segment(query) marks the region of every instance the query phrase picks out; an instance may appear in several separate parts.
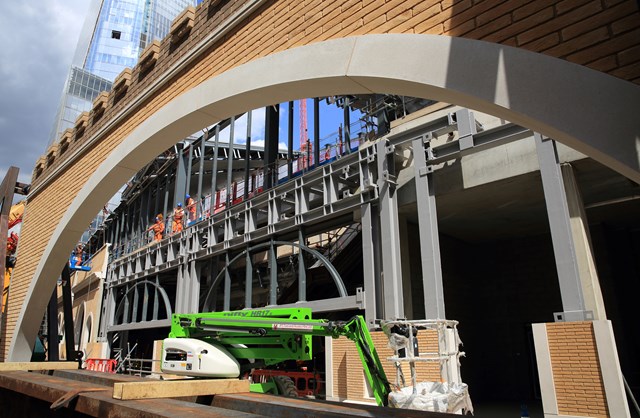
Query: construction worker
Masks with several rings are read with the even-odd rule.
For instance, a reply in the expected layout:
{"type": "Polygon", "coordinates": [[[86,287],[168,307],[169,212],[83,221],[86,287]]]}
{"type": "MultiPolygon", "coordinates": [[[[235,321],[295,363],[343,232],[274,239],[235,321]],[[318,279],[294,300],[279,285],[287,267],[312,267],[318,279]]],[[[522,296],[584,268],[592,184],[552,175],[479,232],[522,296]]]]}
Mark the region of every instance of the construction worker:
{"type": "Polygon", "coordinates": [[[71,263],[71,267],[80,267],[83,261],[83,247],[82,243],[78,243],[77,247],[74,249],[72,258],[71,263]]]}
{"type": "Polygon", "coordinates": [[[174,210],[173,215],[172,229],[172,233],[178,233],[182,231],[183,231],[183,227],[184,217],[185,213],[182,207],[182,203],[179,202],[174,210]]]}
{"type": "Polygon", "coordinates": [[[193,198],[192,199],[188,193],[185,197],[185,199],[186,209],[188,213],[188,216],[189,224],[194,221],[196,220],[196,204],[193,198]]]}
{"type": "Polygon", "coordinates": [[[325,152],[324,157],[324,161],[326,161],[330,160],[331,156],[331,148],[330,144],[326,144],[325,152]]]}
{"type": "Polygon", "coordinates": [[[146,230],[149,231],[153,231],[154,233],[154,240],[156,241],[160,241],[163,239],[163,235],[165,228],[163,220],[163,216],[162,214],[158,214],[155,219],[155,223],[150,227],[146,230]]]}

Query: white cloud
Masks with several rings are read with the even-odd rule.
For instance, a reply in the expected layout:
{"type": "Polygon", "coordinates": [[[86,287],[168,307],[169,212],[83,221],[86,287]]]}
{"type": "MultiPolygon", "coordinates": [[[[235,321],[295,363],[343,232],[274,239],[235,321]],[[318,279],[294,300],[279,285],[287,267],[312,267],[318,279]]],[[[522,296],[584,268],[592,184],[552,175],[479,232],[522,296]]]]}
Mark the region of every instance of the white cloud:
{"type": "Polygon", "coordinates": [[[10,165],[20,167],[19,181],[30,182],[32,170],[37,159],[44,153],[65,80],[89,2],[85,0],[42,0],[29,2],[0,1],[0,44],[0,114],[3,120],[0,124],[0,175],[4,174],[10,165]]]}

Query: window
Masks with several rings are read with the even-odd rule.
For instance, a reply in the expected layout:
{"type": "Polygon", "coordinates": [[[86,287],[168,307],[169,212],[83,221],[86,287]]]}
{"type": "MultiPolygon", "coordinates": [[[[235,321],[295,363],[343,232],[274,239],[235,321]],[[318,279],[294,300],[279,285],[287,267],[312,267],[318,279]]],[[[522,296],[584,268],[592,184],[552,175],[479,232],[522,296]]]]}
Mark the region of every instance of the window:
{"type": "Polygon", "coordinates": [[[120,39],[121,37],[121,31],[112,30],[112,38],[115,39],[120,39]]]}

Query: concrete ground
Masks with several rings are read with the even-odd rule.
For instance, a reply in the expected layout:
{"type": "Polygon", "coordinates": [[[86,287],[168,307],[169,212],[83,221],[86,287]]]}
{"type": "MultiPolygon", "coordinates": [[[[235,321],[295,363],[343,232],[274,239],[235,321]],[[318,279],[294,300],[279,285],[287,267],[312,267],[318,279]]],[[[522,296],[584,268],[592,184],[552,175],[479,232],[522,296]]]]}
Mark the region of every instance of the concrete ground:
{"type": "MultiPolygon", "coordinates": [[[[528,415],[521,415],[521,406],[519,403],[497,402],[474,402],[474,417],[481,418],[520,418],[528,415]]],[[[530,418],[543,418],[544,416],[541,402],[526,404],[526,409],[530,418]]]]}

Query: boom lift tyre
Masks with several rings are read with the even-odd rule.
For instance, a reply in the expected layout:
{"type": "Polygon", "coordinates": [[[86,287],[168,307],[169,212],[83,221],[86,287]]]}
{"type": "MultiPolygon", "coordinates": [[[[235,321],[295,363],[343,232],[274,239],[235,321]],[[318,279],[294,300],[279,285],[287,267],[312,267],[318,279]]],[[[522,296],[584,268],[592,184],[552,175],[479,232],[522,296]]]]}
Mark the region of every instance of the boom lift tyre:
{"type": "Polygon", "coordinates": [[[293,398],[298,397],[297,391],[295,385],[293,381],[290,377],[286,376],[273,376],[274,382],[278,390],[278,394],[287,397],[293,398]]]}

